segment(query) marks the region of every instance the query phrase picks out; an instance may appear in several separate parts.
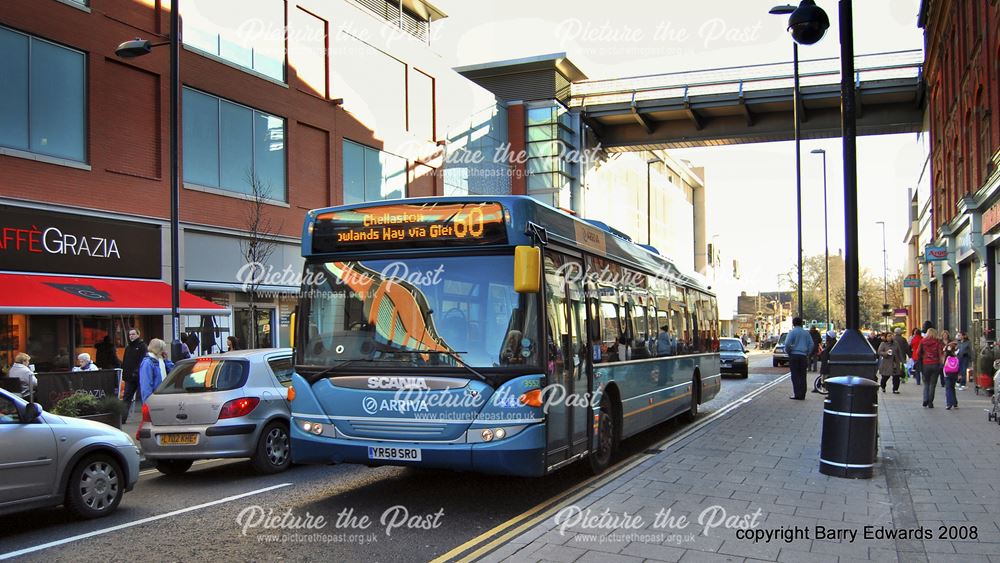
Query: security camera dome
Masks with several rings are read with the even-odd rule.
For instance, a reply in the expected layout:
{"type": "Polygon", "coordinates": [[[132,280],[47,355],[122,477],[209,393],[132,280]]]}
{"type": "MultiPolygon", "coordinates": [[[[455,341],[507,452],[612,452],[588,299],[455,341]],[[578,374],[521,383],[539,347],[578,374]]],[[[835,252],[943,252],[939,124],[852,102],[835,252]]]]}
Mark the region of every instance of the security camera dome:
{"type": "Polygon", "coordinates": [[[790,16],[788,22],[788,29],[796,42],[803,45],[811,45],[823,38],[830,25],[829,19],[825,11],[816,5],[814,0],[803,0],[798,7],[790,16]]]}

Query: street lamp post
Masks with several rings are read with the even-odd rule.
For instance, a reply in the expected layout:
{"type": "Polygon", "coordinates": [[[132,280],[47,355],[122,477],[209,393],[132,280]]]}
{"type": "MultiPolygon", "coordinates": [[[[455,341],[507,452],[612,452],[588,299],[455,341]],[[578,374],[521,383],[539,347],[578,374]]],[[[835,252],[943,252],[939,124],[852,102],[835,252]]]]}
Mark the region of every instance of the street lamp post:
{"type": "Polygon", "coordinates": [[[828,232],[827,184],[826,153],[825,149],[814,149],[810,153],[822,155],[823,169],[823,194],[824,216],[824,239],[825,261],[825,297],[827,330],[830,330],[830,321],[831,317],[830,312],[829,277],[829,255],[828,232]]]}
{"type": "Polygon", "coordinates": [[[169,118],[170,140],[170,209],[171,311],[171,358],[176,361],[180,358],[181,352],[179,311],[180,291],[179,260],[179,194],[180,190],[179,175],[179,123],[180,85],[179,74],[180,50],[179,0],[172,0],[170,11],[170,33],[169,42],[155,43],[138,38],[121,43],[116,50],[116,55],[122,58],[132,58],[147,55],[153,47],[170,45],[170,101],[169,118]]]}
{"type": "Polygon", "coordinates": [[[887,293],[887,251],[886,246],[885,221],[877,221],[876,224],[880,224],[882,227],[883,255],[883,260],[884,264],[883,269],[884,293],[883,306],[883,314],[885,317],[885,321],[887,332],[890,326],[889,323],[888,309],[889,303],[887,293]]]}
{"type": "MultiPolygon", "coordinates": [[[[803,319],[803,306],[802,222],[801,169],[800,125],[799,106],[800,100],[798,46],[798,42],[793,41],[793,134],[795,146],[796,196],[797,244],[797,282],[798,316],[803,319]]],[[[794,13],[797,8],[791,5],[780,5],[772,8],[769,13],[775,15],[785,15],[794,13]]]]}

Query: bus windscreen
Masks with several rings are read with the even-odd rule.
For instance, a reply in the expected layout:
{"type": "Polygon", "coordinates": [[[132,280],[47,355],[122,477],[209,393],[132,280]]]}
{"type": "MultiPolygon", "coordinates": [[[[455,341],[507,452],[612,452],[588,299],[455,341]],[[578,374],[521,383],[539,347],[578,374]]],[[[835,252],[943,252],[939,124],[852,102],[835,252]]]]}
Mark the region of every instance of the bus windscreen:
{"type": "Polygon", "coordinates": [[[327,212],[320,215],[315,220],[312,236],[312,251],[318,253],[358,250],[378,250],[398,248],[408,248],[425,243],[437,246],[475,246],[507,243],[503,207],[496,203],[425,203],[421,204],[394,204],[327,212]]]}

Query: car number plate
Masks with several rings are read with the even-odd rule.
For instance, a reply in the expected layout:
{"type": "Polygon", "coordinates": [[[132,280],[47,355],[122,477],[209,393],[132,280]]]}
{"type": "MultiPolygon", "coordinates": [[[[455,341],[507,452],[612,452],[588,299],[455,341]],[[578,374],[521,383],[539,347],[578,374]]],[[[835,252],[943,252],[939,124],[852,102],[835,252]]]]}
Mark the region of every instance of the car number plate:
{"type": "Polygon", "coordinates": [[[403,461],[421,461],[421,450],[417,448],[385,447],[370,447],[368,449],[368,458],[372,460],[403,461]]]}
{"type": "Polygon", "coordinates": [[[159,435],[160,443],[162,445],[193,445],[197,444],[198,438],[198,434],[194,433],[179,433],[175,434],[163,434],[159,435]]]}

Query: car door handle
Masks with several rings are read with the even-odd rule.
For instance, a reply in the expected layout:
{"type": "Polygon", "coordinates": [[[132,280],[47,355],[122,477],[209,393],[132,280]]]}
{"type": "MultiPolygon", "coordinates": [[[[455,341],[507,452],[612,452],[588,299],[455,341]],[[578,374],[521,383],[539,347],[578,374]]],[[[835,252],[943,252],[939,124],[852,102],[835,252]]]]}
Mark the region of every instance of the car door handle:
{"type": "Polygon", "coordinates": [[[187,416],[189,415],[181,413],[176,415],[176,418],[181,420],[185,420],[189,417],[187,416]]]}

